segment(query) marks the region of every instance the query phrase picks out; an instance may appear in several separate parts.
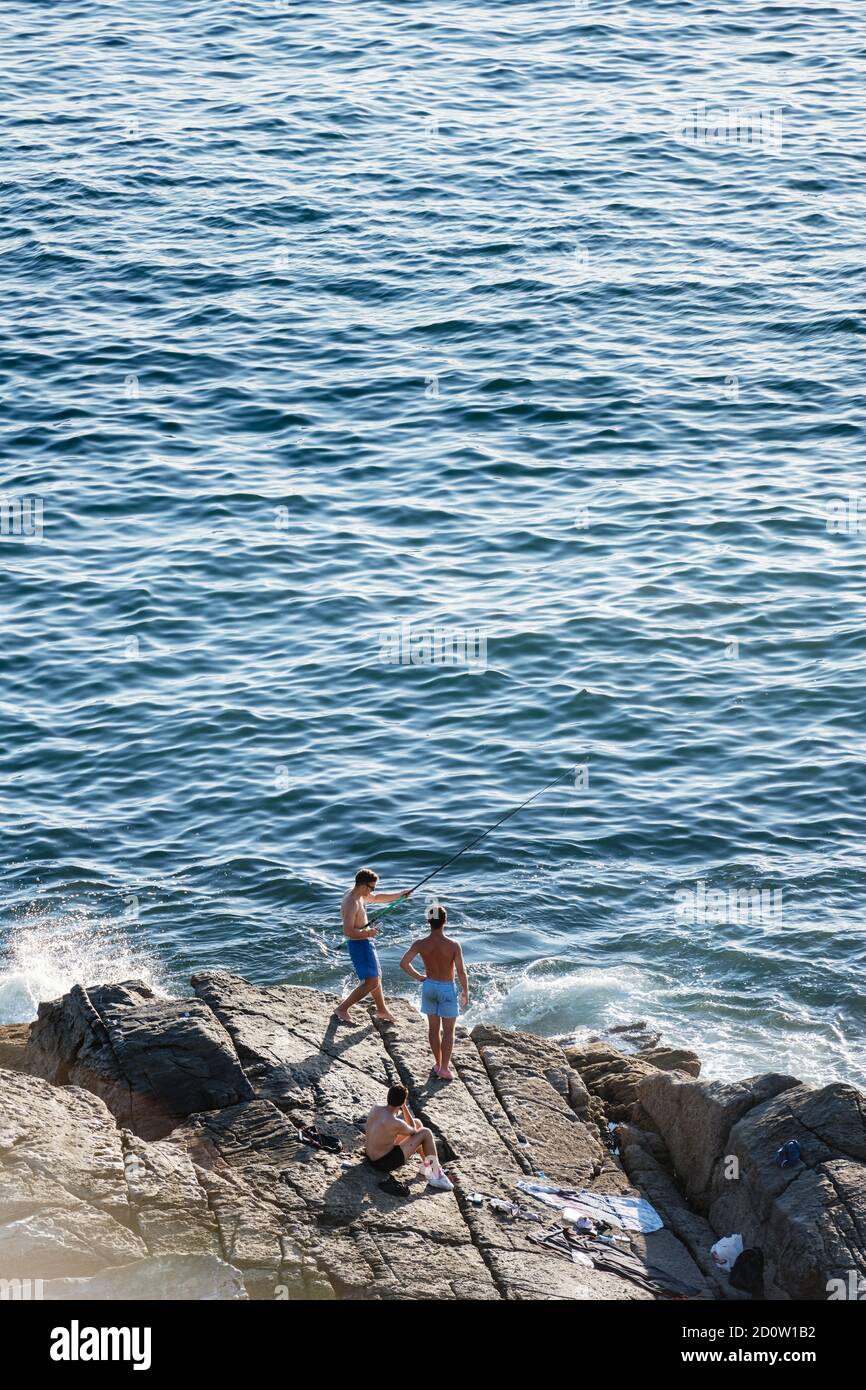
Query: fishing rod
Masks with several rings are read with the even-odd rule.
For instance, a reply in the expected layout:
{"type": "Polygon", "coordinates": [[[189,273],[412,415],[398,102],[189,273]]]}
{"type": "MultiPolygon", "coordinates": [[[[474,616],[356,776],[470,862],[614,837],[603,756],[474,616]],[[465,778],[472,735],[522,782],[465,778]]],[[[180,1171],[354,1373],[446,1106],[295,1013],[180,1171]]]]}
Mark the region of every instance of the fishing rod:
{"type": "Polygon", "coordinates": [[[409,894],[414,893],[422,886],[445,869],[507,821],[548,790],[560,783],[573,772],[575,765],[571,765],[566,771],[514,808],[483,832],[465,845],[454,855],[423,878],[404,894],[368,920],[368,925],[372,925],[400,903],[405,902],[409,894]]]}

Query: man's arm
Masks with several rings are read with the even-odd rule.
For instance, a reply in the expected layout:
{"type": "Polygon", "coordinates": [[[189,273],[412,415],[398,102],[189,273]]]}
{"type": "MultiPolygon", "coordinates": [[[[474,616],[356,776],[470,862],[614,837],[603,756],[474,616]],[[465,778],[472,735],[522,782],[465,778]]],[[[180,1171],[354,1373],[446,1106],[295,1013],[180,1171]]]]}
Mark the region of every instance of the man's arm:
{"type": "Polygon", "coordinates": [[[394,1118],[394,1135],[395,1143],[416,1133],[416,1128],[402,1120],[394,1118]]]}
{"type": "Polygon", "coordinates": [[[402,1108],[405,1121],[413,1130],[413,1132],[417,1132],[423,1127],[420,1121],[415,1118],[410,1111],[407,1103],[404,1103],[402,1108]]]}
{"type": "Polygon", "coordinates": [[[462,993],[462,1006],[464,1009],[468,1007],[469,999],[469,988],[467,975],[462,950],[459,944],[456,944],[455,963],[455,967],[462,993]]]}
{"type": "Polygon", "coordinates": [[[372,894],[367,901],[374,903],[390,903],[402,898],[411,898],[411,890],[397,891],[399,892],[372,894]]]}
{"type": "Polygon", "coordinates": [[[424,982],[426,977],[418,972],[411,964],[412,959],[419,953],[419,942],[415,942],[405,953],[400,962],[400,969],[417,981],[424,982]]]}

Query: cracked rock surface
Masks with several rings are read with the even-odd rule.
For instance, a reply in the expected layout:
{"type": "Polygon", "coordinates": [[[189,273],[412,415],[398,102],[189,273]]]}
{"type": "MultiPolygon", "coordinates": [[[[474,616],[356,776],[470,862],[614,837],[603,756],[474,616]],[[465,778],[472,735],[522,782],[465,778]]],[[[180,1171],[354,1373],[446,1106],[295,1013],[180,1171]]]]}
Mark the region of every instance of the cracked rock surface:
{"type": "Polygon", "coordinates": [[[350,1027],[334,1019],[335,996],[290,985],[257,986],[222,970],[193,976],[193,998],[161,999],[137,980],[73,990],[43,1006],[29,1031],[0,1039],[0,1278],[42,1278],[47,1298],[621,1300],[659,1298],[658,1277],[689,1289],[691,1297],[737,1297],[709,1259],[709,1244],[730,1227],[766,1249],[774,1296],[821,1297],[821,1282],[843,1267],[864,1268],[864,1097],[849,1086],[814,1091],[791,1078],[763,1077],[733,1087],[694,1080],[694,1055],[648,1048],[638,1064],[606,1045],[568,1055],[554,1042],[485,1025],[457,1032],[450,1084],[433,1074],[424,1019],[404,1000],[389,1001],[397,1022],[386,1026],[361,1009],[350,1027]],[[633,1257],[628,1269],[575,1264],[529,1238],[556,1224],[557,1213],[532,1202],[515,1185],[540,1173],[559,1186],[607,1195],[644,1195],[656,1205],[666,1227],[617,1247],[633,1257]],[[416,1158],[389,1179],[363,1161],[363,1128],[368,1111],[397,1080],[406,1085],[414,1114],[431,1129],[454,1191],[428,1189],[416,1158]],[[772,1161],[777,1147],[789,1137],[800,1138],[805,1160],[801,1173],[777,1170],[772,1161]],[[502,1219],[477,1195],[524,1201],[541,1222],[502,1219]],[[343,1153],[334,1156],[299,1141],[299,1128],[312,1124],[343,1141],[343,1153]],[[720,1155],[738,1154],[743,1179],[733,1187],[720,1174],[720,1155]],[[620,1130],[623,1163],[606,1145],[607,1120],[629,1117],[620,1130]]]}

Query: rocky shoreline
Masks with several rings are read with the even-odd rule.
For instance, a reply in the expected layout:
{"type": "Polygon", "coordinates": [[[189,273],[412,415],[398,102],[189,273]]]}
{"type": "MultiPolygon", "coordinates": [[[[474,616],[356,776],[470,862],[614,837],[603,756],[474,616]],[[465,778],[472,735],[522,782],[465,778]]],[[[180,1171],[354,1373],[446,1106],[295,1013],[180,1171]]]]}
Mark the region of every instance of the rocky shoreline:
{"type": "Polygon", "coordinates": [[[770,1073],[737,1083],[701,1080],[698,1056],[649,1041],[630,1054],[604,1040],[578,1048],[486,1025],[458,1031],[451,1084],[431,1074],[424,1019],[403,1000],[391,1001],[397,1024],[382,1026],[361,1010],[354,1028],[335,1023],[333,995],[289,985],[259,987],[222,971],[194,975],[190,998],[165,1000],[137,981],[74,988],[62,999],[41,1005],[33,1025],[0,1028],[0,1279],[38,1281],[46,1299],[445,1299],[520,1300],[745,1299],[709,1254],[719,1237],[737,1233],[764,1256],[764,1297],[826,1300],[839,1280],[848,1288],[866,1278],[866,1095],[840,1082],[819,1089],[770,1073]],[[617,1247],[593,1245],[579,1263],[537,1240],[558,1214],[539,1205],[540,1223],[506,1215],[490,1199],[534,1205],[516,1186],[540,1175],[547,1184],[604,1197],[646,1198],[664,1223],[659,1230],[621,1232],[617,1247]],[[408,1087],[413,1111],[433,1132],[455,1192],[429,1191],[415,1163],[387,1181],[363,1161],[363,1122],[369,1110],[398,1079],[408,1087]],[[311,1125],[342,1140],[343,1153],[333,1155],[299,1141],[299,1130],[311,1125]],[[801,1156],[792,1168],[778,1168],[775,1153],[795,1139],[801,1156]]]}

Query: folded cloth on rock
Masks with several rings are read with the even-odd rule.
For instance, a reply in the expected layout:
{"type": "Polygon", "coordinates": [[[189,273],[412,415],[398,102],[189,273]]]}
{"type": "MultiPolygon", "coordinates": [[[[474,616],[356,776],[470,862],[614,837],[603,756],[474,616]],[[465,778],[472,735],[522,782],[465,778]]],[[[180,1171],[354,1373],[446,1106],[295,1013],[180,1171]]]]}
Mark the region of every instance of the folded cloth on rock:
{"type": "Polygon", "coordinates": [[[496,1198],[490,1198],[489,1203],[492,1210],[498,1215],[511,1220],[519,1220],[535,1222],[541,1222],[542,1217],[520,1202],[509,1202],[496,1198]]]}
{"type": "Polygon", "coordinates": [[[703,1298],[704,1290],[679,1279],[654,1265],[645,1262],[631,1253],[606,1246],[599,1248],[595,1242],[569,1229],[554,1229],[543,1235],[529,1234],[528,1239],[561,1255],[575,1263],[592,1265],[596,1269],[627,1279],[651,1294],[674,1298],[703,1298]]]}
{"type": "Polygon", "coordinates": [[[584,1190],[579,1192],[546,1184],[519,1182],[517,1187],[537,1200],[562,1212],[565,1219],[575,1222],[581,1217],[585,1216],[608,1222],[626,1230],[648,1233],[664,1228],[664,1223],[657,1212],[646,1199],[626,1196],[608,1196],[584,1190]]]}

